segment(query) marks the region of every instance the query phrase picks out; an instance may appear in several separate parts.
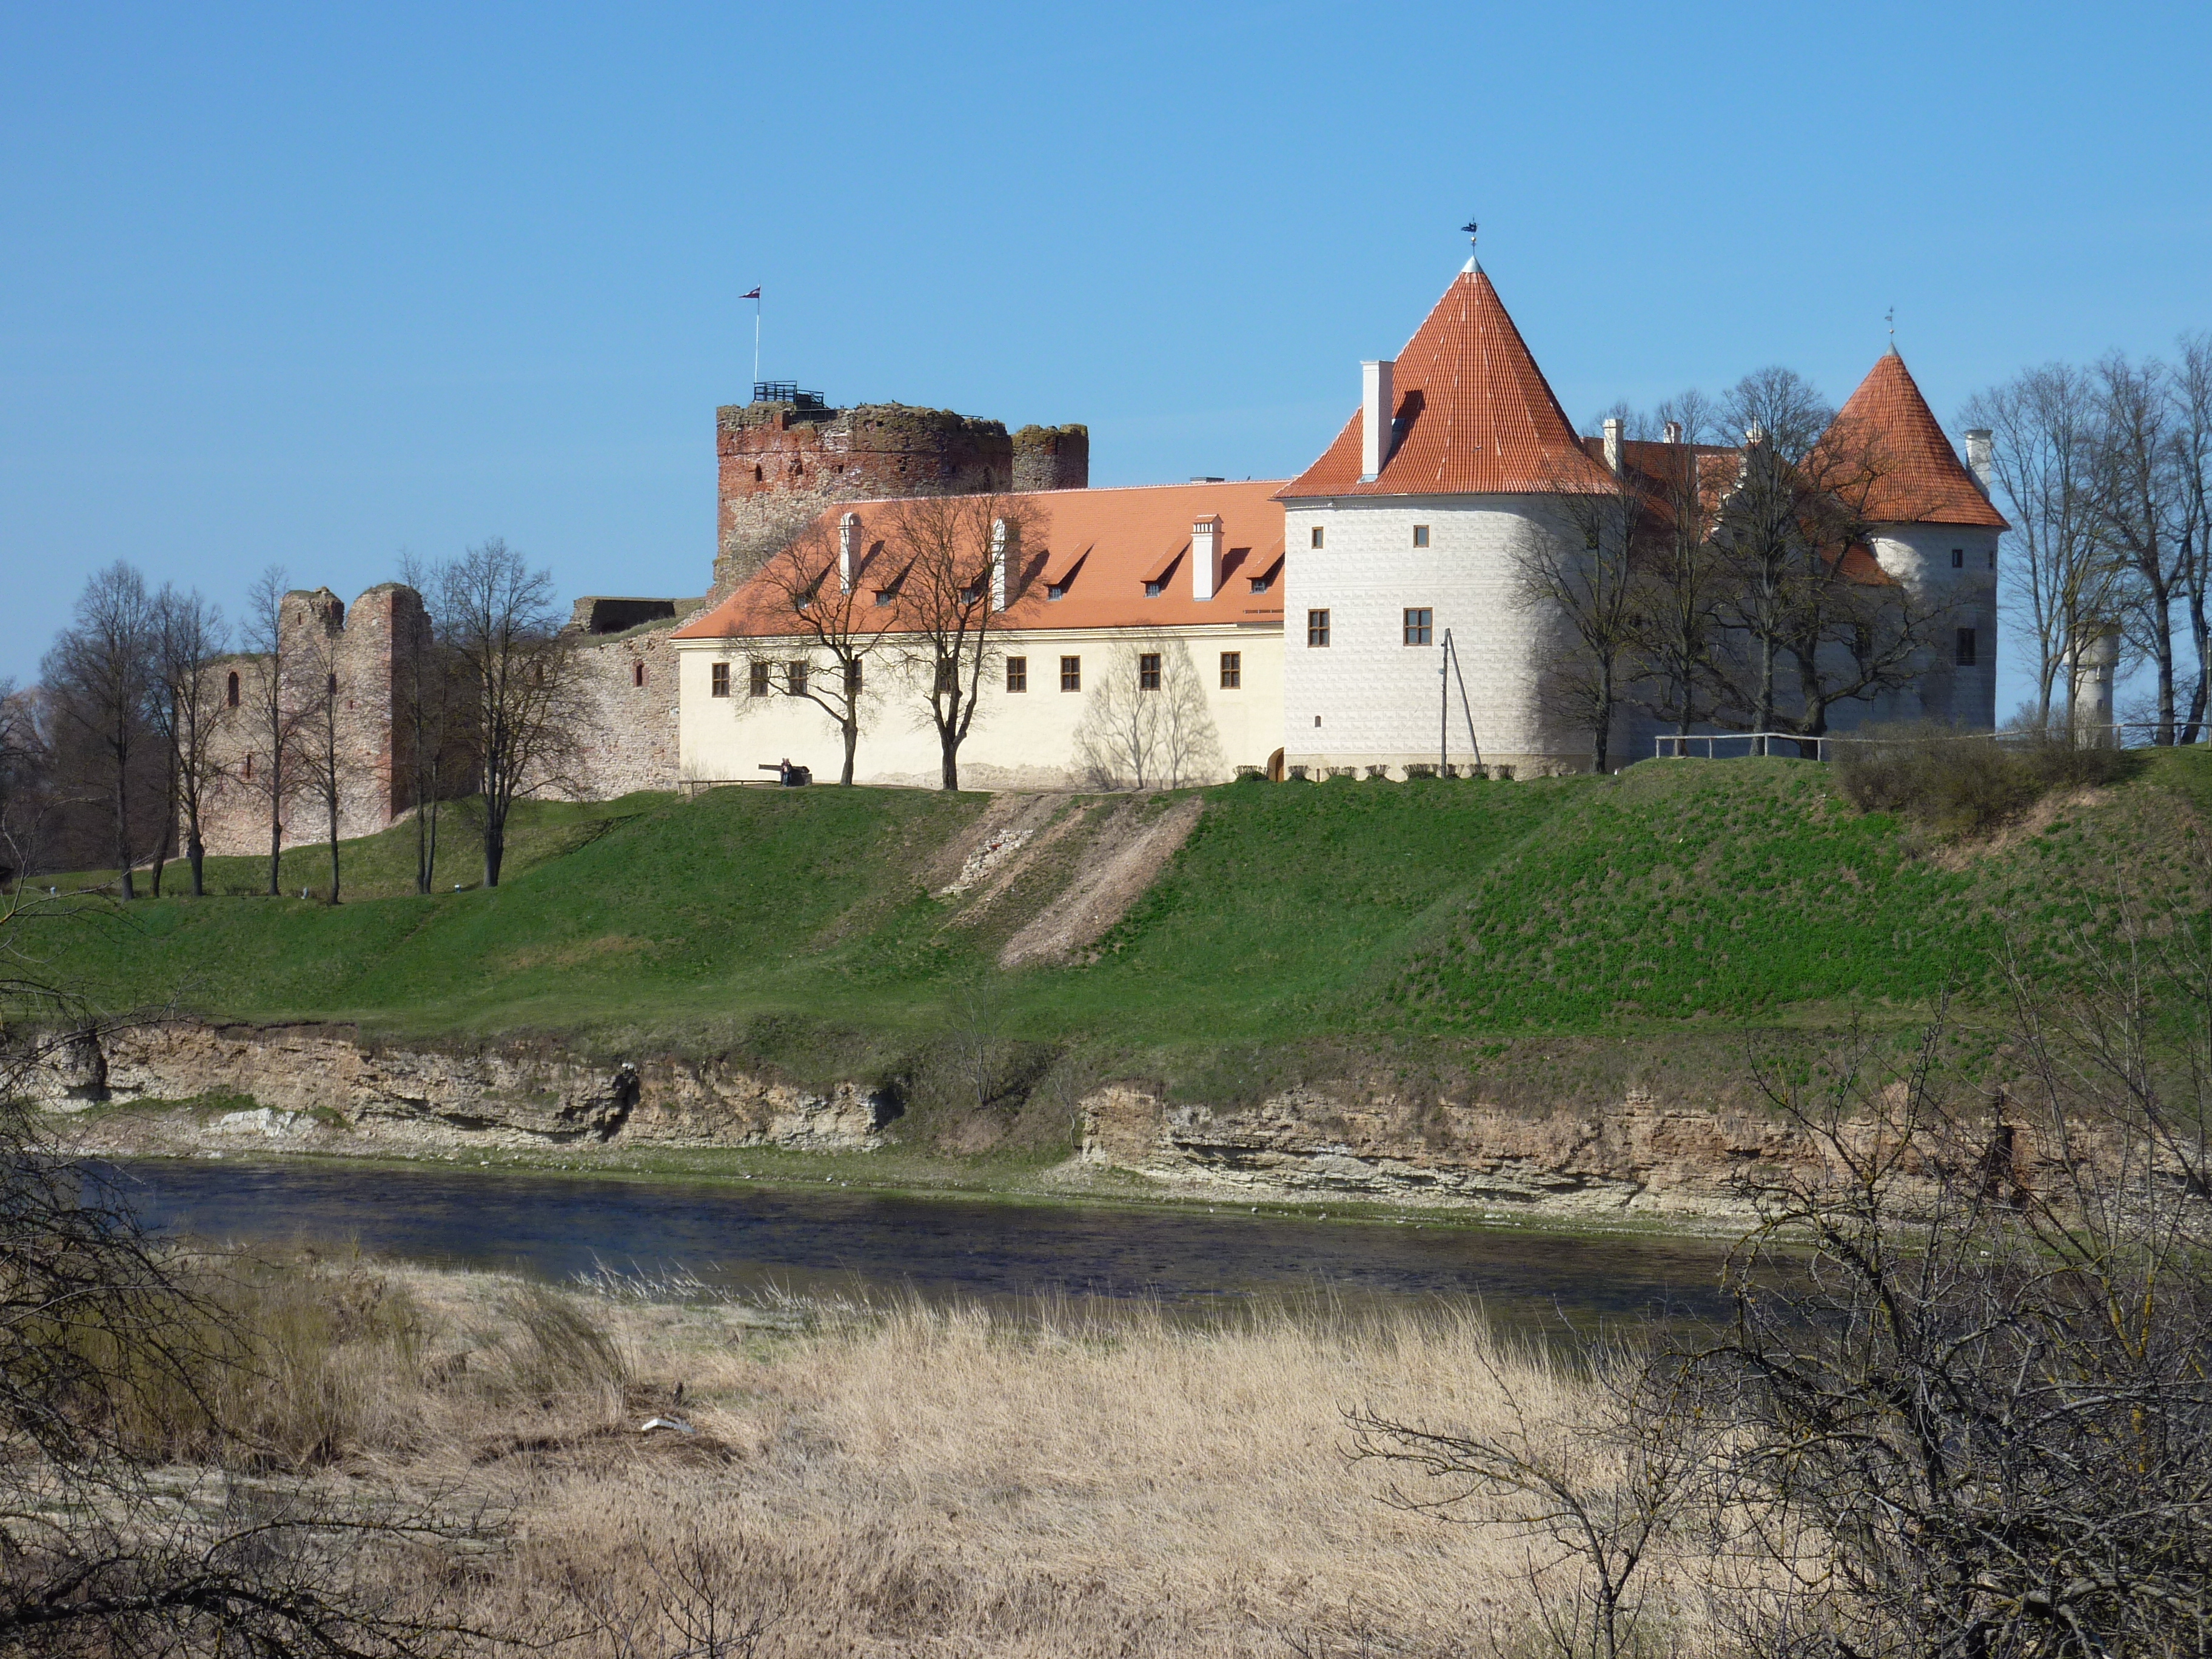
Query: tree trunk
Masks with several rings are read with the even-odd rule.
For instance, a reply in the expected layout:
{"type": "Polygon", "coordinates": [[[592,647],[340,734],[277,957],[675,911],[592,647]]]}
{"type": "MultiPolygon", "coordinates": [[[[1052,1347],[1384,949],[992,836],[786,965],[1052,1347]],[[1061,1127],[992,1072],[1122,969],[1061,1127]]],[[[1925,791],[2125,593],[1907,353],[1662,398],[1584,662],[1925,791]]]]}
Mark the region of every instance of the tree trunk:
{"type": "Polygon", "coordinates": [[[191,896],[197,898],[204,896],[204,848],[196,812],[189,823],[186,844],[186,854],[190,867],[191,889],[191,896]]]}
{"type": "Polygon", "coordinates": [[[957,792],[959,787],[957,764],[958,739],[948,731],[940,730],[941,757],[941,787],[944,791],[957,792]]]}
{"type": "Polygon", "coordinates": [[[116,832],[116,846],[120,897],[126,902],[134,900],[136,896],[132,873],[129,826],[126,767],[119,757],[117,763],[114,805],[116,832]]]}
{"type": "Polygon", "coordinates": [[[329,818],[329,844],[331,884],[328,902],[332,905],[338,904],[340,896],[340,866],[339,823],[336,800],[332,799],[329,818]]]}
{"type": "Polygon", "coordinates": [[[841,780],[841,786],[850,787],[854,781],[858,732],[857,721],[848,715],[842,724],[843,748],[843,759],[841,780]]]}
{"type": "Polygon", "coordinates": [[[270,781],[270,850],[268,877],[268,893],[270,896],[280,896],[282,842],[283,830],[276,777],[272,775],[270,781]]]}
{"type": "Polygon", "coordinates": [[[483,846],[483,865],[484,884],[487,888],[497,888],[503,859],[504,825],[503,815],[495,816],[488,807],[483,846]]]}

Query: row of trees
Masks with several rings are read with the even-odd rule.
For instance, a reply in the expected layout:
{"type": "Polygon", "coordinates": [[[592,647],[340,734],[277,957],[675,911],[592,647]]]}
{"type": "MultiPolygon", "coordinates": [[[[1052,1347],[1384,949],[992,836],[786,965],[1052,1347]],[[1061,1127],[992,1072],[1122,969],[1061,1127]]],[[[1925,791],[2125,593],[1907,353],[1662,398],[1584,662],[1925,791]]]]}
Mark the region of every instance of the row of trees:
{"type": "Polygon", "coordinates": [[[2126,664],[2151,669],[2154,684],[2148,714],[2159,744],[2197,742],[2206,729],[2212,658],[2207,589],[2212,589],[2212,334],[2182,338],[2172,362],[2111,356],[2087,368],[2059,362],[2031,369],[1972,398],[1963,412],[1966,423],[1993,432],[1996,483],[2012,526],[2002,611],[2035,665],[2034,722],[2047,726],[2059,694],[2073,695],[2081,664],[2099,640],[2118,641],[2126,664]]]}
{"type": "Polygon", "coordinates": [[[416,803],[417,890],[431,890],[441,802],[466,799],[483,841],[484,883],[497,884],[514,801],[572,785],[588,718],[572,641],[561,632],[550,577],[495,538],[434,566],[407,560],[401,575],[435,606],[430,617],[397,612],[395,726],[388,759],[365,754],[346,717],[349,704],[371,689],[349,684],[339,615],[293,598],[283,569],[271,566],[252,584],[237,629],[196,590],[151,589],[134,567],[120,562],[91,577],[30,691],[0,685],[0,811],[16,862],[52,868],[112,863],[122,898],[137,896],[137,868],[146,866],[155,896],[180,841],[193,896],[204,893],[205,836],[216,809],[258,813],[268,831],[267,891],[279,892],[281,856],[297,811],[310,811],[329,848],[329,901],[338,901],[348,804],[366,792],[416,803]]]}
{"type": "Polygon", "coordinates": [[[1558,631],[1542,664],[1539,693],[1550,716],[1588,734],[1597,769],[1610,769],[1612,734],[1624,714],[1641,709],[1686,735],[1703,724],[1820,737],[1840,704],[1869,702],[1917,680],[1944,640],[1953,608],[1942,594],[1880,580],[1866,553],[1877,503],[1895,493],[1897,461],[1874,434],[1837,429],[1835,410],[1795,371],[1774,367],[1746,377],[1717,401],[1688,392],[1647,416],[1626,409],[1608,412],[1632,441],[1656,438],[1673,427],[1688,447],[1650,453],[1613,470],[1609,487],[1594,488],[1585,472],[1558,477],[1553,520],[1529,527],[1515,552],[1518,600],[1551,617],[1558,631]],[[1699,450],[1728,436],[1729,447],[1699,450]]]}

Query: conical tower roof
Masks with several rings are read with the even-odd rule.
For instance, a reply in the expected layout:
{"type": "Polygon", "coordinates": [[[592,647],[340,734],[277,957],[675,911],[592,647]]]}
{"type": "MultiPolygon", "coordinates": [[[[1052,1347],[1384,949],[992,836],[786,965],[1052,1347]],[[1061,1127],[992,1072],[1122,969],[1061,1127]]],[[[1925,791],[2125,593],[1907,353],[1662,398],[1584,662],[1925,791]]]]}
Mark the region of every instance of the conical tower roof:
{"type": "Polygon", "coordinates": [[[1880,359],[1847,401],[1821,441],[1821,448],[1838,453],[1864,452],[1879,475],[1860,511],[1874,523],[1957,525],[2004,529],[2010,526],[1984,495],[1944,433],[1894,347],[1880,359]]]}
{"type": "Polygon", "coordinates": [[[1358,410],[1316,462],[1279,493],[1280,499],[1362,495],[1556,493],[1612,489],[1613,481],[1586,452],[1486,274],[1471,259],[1395,361],[1396,447],[1374,480],[1362,483],[1363,416],[1358,410]]]}

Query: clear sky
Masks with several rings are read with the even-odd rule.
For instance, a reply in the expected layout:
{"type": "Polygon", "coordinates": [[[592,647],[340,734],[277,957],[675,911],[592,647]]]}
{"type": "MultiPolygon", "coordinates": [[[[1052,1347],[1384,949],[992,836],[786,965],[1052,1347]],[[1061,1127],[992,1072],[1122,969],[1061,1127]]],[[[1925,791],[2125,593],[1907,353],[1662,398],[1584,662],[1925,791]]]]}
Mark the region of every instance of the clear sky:
{"type": "Polygon", "coordinates": [[[1020,422],[1087,422],[1097,484],[1292,473],[1314,456],[1358,401],[1358,360],[1396,350],[1466,256],[1459,223],[1480,219],[1485,264],[1571,416],[1790,363],[1840,399],[1888,342],[1882,314],[1938,412],[2032,362],[2166,349],[2178,331],[2212,326],[2212,7],[2148,4],[988,6],[948,4],[130,5],[0,0],[0,674],[28,678],[87,572],[121,556],[234,606],[262,566],[351,595],[391,574],[402,549],[435,557],[495,533],[553,568],[564,594],[701,592],[713,548],[713,410],[748,388],[755,283],[766,289],[763,370],[843,401],[896,400],[1020,422]]]}

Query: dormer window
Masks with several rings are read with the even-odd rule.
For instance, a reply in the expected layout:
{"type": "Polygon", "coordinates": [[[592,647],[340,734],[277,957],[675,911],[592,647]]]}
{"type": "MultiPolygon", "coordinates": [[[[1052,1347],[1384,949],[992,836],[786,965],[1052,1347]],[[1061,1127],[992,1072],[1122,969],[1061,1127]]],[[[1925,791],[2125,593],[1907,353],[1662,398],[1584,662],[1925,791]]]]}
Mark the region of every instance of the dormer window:
{"type": "Polygon", "coordinates": [[[1255,594],[1263,593],[1268,591],[1272,585],[1271,579],[1266,575],[1249,578],[1249,588],[1251,592],[1255,594]]]}
{"type": "Polygon", "coordinates": [[[1158,597],[1164,590],[1164,583],[1158,580],[1149,580],[1144,584],[1146,597],[1158,597]]]}
{"type": "Polygon", "coordinates": [[[1057,600],[1065,597],[1067,586],[1064,583],[1052,583],[1048,585],[1046,592],[1048,600],[1057,600]]]}

